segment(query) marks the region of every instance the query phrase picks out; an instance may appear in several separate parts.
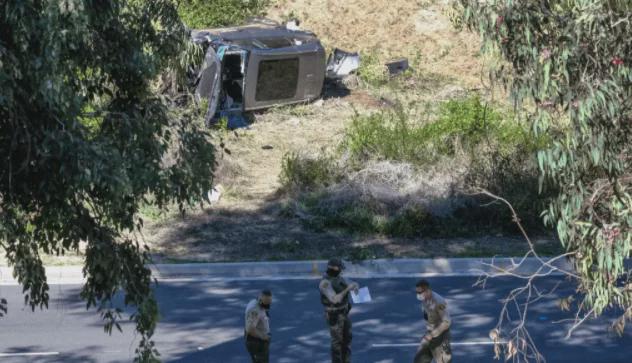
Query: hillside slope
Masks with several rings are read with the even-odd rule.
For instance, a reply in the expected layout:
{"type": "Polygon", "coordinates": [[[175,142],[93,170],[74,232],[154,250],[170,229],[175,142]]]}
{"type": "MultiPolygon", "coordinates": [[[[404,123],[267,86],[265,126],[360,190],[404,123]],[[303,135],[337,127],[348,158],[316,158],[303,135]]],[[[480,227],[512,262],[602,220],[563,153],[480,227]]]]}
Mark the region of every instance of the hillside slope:
{"type": "Polygon", "coordinates": [[[273,109],[256,115],[256,122],[246,129],[219,132],[218,136],[226,149],[219,158],[216,183],[221,185],[223,191],[219,202],[202,210],[193,210],[185,217],[157,218],[147,229],[145,235],[160,260],[215,261],[325,258],[334,254],[353,258],[398,257],[463,256],[494,254],[514,254],[523,247],[522,240],[493,236],[459,239],[397,238],[308,228],[300,218],[288,217],[288,201],[281,188],[279,177],[284,156],[288,154],[315,155],[337,148],[355,113],[367,114],[392,107],[394,103],[401,102],[412,105],[433,104],[470,91],[484,89],[481,80],[486,73],[480,55],[477,35],[453,30],[448,16],[449,6],[443,1],[377,0],[274,0],[266,15],[280,22],[290,18],[299,18],[302,28],[315,32],[329,49],[336,47],[361,53],[364,62],[379,68],[383,61],[401,57],[408,57],[414,70],[404,78],[381,85],[362,84],[347,95],[327,94],[323,100],[311,104],[273,109]]]}
{"type": "Polygon", "coordinates": [[[358,51],[364,55],[375,55],[382,61],[403,57],[409,58],[413,66],[423,73],[440,75],[453,80],[465,87],[477,87],[480,81],[481,65],[477,58],[479,53],[479,43],[477,35],[455,30],[448,17],[452,10],[448,0],[346,0],[276,0],[270,8],[268,16],[278,21],[295,17],[301,21],[301,26],[316,33],[328,48],[336,47],[350,51],[358,51]]]}

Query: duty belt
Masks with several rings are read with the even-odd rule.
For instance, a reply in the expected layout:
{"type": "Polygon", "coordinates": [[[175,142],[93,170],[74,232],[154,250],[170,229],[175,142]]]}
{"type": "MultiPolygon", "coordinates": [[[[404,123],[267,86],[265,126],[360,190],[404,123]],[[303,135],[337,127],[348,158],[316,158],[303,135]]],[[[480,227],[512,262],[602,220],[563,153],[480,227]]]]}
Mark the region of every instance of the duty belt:
{"type": "Polygon", "coordinates": [[[248,340],[252,340],[263,343],[266,343],[266,341],[258,337],[251,335],[246,332],[244,332],[245,338],[248,340]]]}

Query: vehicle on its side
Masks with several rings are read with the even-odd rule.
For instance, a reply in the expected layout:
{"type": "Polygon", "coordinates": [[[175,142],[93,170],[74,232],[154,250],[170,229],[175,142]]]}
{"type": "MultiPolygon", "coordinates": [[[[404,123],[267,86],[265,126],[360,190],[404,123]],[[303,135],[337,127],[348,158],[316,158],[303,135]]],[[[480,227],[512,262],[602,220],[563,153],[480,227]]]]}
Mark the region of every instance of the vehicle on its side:
{"type": "Polygon", "coordinates": [[[333,68],[340,69],[341,55],[351,57],[355,63],[359,62],[359,56],[336,50],[337,56],[332,55],[328,65],[326,60],[325,51],[319,39],[311,32],[299,30],[286,26],[262,24],[256,24],[239,27],[192,31],[193,42],[202,45],[205,52],[205,58],[195,78],[196,95],[200,99],[208,101],[206,122],[208,126],[221,117],[227,117],[279,105],[285,105],[313,101],[321,96],[326,75],[329,74],[335,78],[339,75],[333,68]]]}
{"type": "Polygon", "coordinates": [[[245,26],[247,27],[194,31],[193,40],[207,47],[205,59],[200,72],[196,92],[199,97],[208,100],[207,120],[236,113],[261,109],[276,105],[283,105],[311,101],[320,97],[324,82],[326,63],[324,48],[314,34],[307,32],[290,30],[285,27],[245,26]]]}

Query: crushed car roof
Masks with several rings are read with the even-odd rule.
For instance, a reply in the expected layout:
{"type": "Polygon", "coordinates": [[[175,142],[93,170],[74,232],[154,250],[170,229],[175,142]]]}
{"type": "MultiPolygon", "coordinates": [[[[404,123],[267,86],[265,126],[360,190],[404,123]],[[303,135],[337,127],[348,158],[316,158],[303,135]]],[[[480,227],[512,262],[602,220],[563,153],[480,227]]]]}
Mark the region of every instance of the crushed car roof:
{"type": "Polygon", "coordinates": [[[246,27],[197,30],[193,30],[191,35],[195,42],[201,43],[208,42],[220,42],[226,44],[232,44],[247,49],[273,49],[288,48],[313,43],[319,43],[319,39],[313,33],[300,30],[290,30],[282,26],[273,27],[267,26],[244,26],[246,27]]]}

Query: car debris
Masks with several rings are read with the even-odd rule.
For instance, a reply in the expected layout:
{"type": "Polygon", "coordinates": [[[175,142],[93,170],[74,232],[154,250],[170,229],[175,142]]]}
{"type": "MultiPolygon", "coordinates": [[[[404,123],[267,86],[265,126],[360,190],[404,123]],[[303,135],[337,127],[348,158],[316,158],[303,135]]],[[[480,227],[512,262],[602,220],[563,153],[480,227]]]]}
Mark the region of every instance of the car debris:
{"type": "Polygon", "coordinates": [[[358,53],[351,53],[336,48],[329,57],[326,70],[327,72],[326,77],[331,80],[341,80],[350,75],[358,69],[360,65],[360,57],[358,53]]]}
{"type": "Polygon", "coordinates": [[[218,203],[220,199],[223,192],[223,186],[219,184],[215,186],[210,190],[209,189],[207,196],[209,201],[211,205],[218,203]]]}
{"type": "Polygon", "coordinates": [[[285,26],[288,30],[291,30],[296,31],[300,30],[300,22],[298,19],[294,19],[289,21],[288,21],[285,26]]]}
{"type": "Polygon", "coordinates": [[[360,61],[359,54],[346,52],[336,49],[326,62],[324,48],[316,35],[308,31],[300,30],[298,22],[294,21],[284,26],[269,23],[253,24],[238,27],[200,30],[193,30],[191,35],[194,42],[201,45],[205,53],[201,67],[192,75],[196,97],[206,108],[205,122],[209,127],[221,118],[226,118],[229,124],[243,124],[245,120],[242,113],[268,108],[274,106],[311,102],[321,97],[326,79],[339,80],[352,73],[358,69],[360,61]]]}
{"type": "Polygon", "coordinates": [[[405,72],[405,71],[409,69],[409,63],[407,58],[402,58],[394,60],[393,60],[386,63],[386,66],[388,70],[388,72],[391,77],[394,76],[398,75],[405,72]]]}

